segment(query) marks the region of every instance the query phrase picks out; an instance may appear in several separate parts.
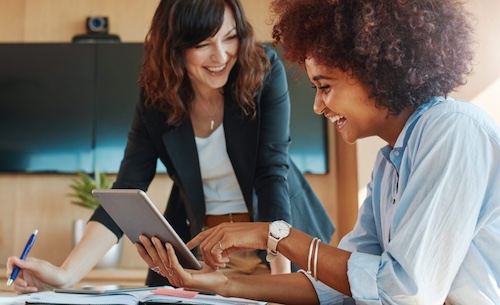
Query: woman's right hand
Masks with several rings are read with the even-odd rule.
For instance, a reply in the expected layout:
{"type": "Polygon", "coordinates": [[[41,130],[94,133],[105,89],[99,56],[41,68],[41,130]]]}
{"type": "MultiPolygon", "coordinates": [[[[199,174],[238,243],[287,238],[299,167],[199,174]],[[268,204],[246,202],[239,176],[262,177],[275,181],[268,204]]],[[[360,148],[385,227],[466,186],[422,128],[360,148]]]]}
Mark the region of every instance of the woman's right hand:
{"type": "Polygon", "coordinates": [[[65,270],[46,261],[30,257],[25,260],[21,260],[20,258],[13,256],[8,258],[6,265],[8,279],[16,266],[20,267],[20,270],[12,285],[14,289],[17,293],[31,293],[40,291],[51,290],[55,288],[65,288],[68,282],[68,276],[65,270]]]}
{"type": "Polygon", "coordinates": [[[229,255],[235,252],[240,251],[262,249],[267,249],[267,241],[269,229],[269,223],[259,222],[236,222],[232,223],[223,223],[215,227],[206,230],[200,233],[186,244],[191,249],[198,246],[201,253],[206,264],[212,268],[216,269],[225,267],[226,262],[229,255]]]}

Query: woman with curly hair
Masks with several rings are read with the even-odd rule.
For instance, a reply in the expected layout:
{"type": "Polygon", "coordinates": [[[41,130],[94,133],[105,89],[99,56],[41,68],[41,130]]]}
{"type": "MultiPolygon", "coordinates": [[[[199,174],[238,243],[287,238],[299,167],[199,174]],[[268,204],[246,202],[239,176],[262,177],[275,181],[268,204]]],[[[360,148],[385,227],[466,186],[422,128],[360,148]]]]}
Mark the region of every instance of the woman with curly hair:
{"type": "MultiPolygon", "coordinates": [[[[282,219],[311,234],[316,234],[329,241],[334,230],[332,222],[308,183],[288,155],[290,141],[290,104],[285,70],[275,51],[256,41],[252,26],[247,22],[240,0],[161,0],[155,13],[145,44],[145,53],[140,82],[142,93],[134,115],[123,160],[113,188],[130,188],[146,190],[154,177],[158,158],[164,164],[173,183],[165,214],[166,218],[186,243],[203,230],[224,222],[272,221],[282,219]]],[[[33,258],[23,261],[15,257],[8,258],[7,269],[9,274],[16,265],[23,269],[14,283],[16,291],[27,292],[74,286],[124,234],[103,208],[99,207],[92,216],[81,240],[60,268],[33,258]]],[[[249,274],[270,273],[287,273],[298,268],[283,256],[267,261],[265,251],[248,251],[233,255],[226,271],[249,274]]],[[[158,268],[151,268],[146,281],[148,286],[168,285],[167,279],[157,274],[158,268]]]]}
{"type": "Polygon", "coordinates": [[[500,247],[500,128],[488,115],[472,104],[450,98],[449,93],[465,82],[465,76],[471,71],[471,28],[468,17],[461,4],[453,0],[274,0],[272,6],[277,18],[273,32],[274,40],[283,46],[285,58],[303,65],[316,91],[313,110],[331,120],[343,139],[350,144],[364,137],[376,136],[388,143],[378,153],[365,199],[355,226],[336,247],[323,243],[315,237],[273,223],[225,224],[201,233],[188,243],[191,247],[199,245],[205,259],[205,274],[181,269],[171,245],[166,245],[167,252],[158,241],[143,239],[146,249],[139,249],[149,266],[158,263],[171,282],[180,286],[197,287],[228,296],[237,296],[288,304],[345,304],[353,301],[357,304],[500,304],[500,263],[497,252],[500,247]],[[247,248],[276,250],[303,268],[302,272],[272,276],[228,276],[210,271],[224,266],[230,253],[247,248]]]}

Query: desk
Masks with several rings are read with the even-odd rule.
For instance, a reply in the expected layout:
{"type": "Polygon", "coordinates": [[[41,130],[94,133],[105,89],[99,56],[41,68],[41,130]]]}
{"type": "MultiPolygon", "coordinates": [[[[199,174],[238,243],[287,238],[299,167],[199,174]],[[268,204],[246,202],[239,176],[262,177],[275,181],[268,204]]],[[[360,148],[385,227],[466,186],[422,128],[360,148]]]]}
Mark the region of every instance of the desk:
{"type": "MultiPolygon", "coordinates": [[[[109,285],[122,285],[128,287],[139,287],[144,285],[147,273],[147,269],[123,269],[120,268],[116,269],[93,269],[87,274],[77,286],[90,285],[98,286],[109,285]]],[[[16,295],[12,288],[6,286],[7,277],[5,268],[0,268],[0,297],[11,297],[16,295]]],[[[275,303],[269,303],[269,305],[280,305],[275,303]]]]}
{"type": "MultiPolygon", "coordinates": [[[[144,285],[147,273],[147,269],[143,268],[139,269],[123,269],[120,268],[116,269],[92,269],[76,286],[91,285],[95,286],[114,285],[122,285],[128,287],[139,287],[144,285]]],[[[13,292],[12,288],[6,286],[7,277],[5,268],[0,268],[0,292],[13,292]]]]}

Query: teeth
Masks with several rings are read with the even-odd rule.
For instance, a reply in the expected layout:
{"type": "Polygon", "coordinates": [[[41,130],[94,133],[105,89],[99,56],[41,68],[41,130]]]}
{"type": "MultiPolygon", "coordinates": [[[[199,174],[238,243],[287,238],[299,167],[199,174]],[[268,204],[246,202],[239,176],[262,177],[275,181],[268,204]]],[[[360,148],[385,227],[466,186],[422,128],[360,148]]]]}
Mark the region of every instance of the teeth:
{"type": "Polygon", "coordinates": [[[337,116],[339,115],[335,116],[331,118],[330,119],[331,122],[334,123],[343,118],[345,117],[341,116],[337,116]]]}
{"type": "Polygon", "coordinates": [[[214,73],[222,71],[225,67],[227,65],[222,65],[224,66],[216,67],[207,67],[207,70],[211,71],[209,72],[214,72],[214,73]]]}

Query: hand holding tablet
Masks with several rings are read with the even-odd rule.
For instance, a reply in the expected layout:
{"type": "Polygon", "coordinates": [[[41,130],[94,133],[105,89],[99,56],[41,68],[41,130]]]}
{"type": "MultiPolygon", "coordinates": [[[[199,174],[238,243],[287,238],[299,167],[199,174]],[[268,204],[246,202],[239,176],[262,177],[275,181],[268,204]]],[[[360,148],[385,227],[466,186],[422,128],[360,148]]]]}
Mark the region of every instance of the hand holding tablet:
{"type": "Polygon", "coordinates": [[[202,268],[201,264],[167,221],[144,191],[137,189],[118,189],[104,190],[94,189],[92,193],[110,216],[133,243],[140,243],[139,236],[144,235],[150,238],[154,236],[160,239],[164,243],[168,242],[173,246],[178,257],[180,264],[185,268],[198,270],[202,268]]]}

